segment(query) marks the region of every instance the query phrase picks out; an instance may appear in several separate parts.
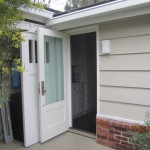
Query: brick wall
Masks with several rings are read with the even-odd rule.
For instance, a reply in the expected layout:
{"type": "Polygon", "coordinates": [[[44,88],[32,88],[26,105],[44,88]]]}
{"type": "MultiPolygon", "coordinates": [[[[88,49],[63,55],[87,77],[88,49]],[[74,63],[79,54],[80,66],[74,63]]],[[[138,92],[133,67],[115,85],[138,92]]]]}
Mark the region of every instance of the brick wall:
{"type": "Polygon", "coordinates": [[[114,148],[118,150],[138,150],[138,147],[133,145],[129,142],[129,140],[132,136],[130,132],[131,130],[131,126],[132,124],[130,123],[119,121],[103,118],[97,118],[96,125],[97,143],[108,146],[114,148]]]}

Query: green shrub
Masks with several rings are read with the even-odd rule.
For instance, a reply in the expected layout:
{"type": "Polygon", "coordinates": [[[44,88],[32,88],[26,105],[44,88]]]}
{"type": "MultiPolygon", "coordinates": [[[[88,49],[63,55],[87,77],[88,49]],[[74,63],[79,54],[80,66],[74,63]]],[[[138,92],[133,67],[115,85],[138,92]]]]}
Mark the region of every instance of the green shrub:
{"type": "Polygon", "coordinates": [[[131,143],[138,145],[140,150],[150,150],[150,112],[146,112],[145,118],[146,116],[146,122],[145,120],[144,125],[135,124],[131,126],[133,136],[130,140],[131,143]]]}

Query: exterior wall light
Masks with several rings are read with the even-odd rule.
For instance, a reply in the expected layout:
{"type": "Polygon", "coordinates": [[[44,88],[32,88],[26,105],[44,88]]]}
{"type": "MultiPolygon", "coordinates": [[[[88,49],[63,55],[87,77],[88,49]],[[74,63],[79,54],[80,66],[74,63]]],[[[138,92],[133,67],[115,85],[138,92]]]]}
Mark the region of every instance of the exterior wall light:
{"type": "Polygon", "coordinates": [[[102,40],[102,54],[110,54],[110,40],[102,40]]]}

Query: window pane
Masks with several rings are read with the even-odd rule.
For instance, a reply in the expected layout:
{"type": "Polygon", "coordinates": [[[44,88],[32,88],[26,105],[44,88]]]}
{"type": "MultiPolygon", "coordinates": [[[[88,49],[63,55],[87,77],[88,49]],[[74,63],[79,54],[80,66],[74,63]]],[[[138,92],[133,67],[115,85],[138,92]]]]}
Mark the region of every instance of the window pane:
{"type": "Polygon", "coordinates": [[[29,63],[33,63],[32,54],[32,40],[29,40],[29,63]]]}
{"type": "Polygon", "coordinates": [[[60,101],[64,99],[64,90],[63,73],[63,66],[62,43],[62,39],[58,38],[56,38],[45,36],[44,41],[45,39],[45,60],[46,58],[45,65],[45,82],[46,92],[47,90],[45,97],[46,95],[46,104],[49,104],[54,103],[60,101]]]}
{"type": "Polygon", "coordinates": [[[38,63],[37,52],[37,41],[35,41],[35,63],[38,63]]]}
{"type": "Polygon", "coordinates": [[[50,60],[50,56],[49,51],[50,51],[49,46],[49,42],[46,42],[46,49],[45,54],[46,52],[46,58],[45,56],[46,60],[46,63],[49,63],[50,62],[49,58],[50,60]]]}

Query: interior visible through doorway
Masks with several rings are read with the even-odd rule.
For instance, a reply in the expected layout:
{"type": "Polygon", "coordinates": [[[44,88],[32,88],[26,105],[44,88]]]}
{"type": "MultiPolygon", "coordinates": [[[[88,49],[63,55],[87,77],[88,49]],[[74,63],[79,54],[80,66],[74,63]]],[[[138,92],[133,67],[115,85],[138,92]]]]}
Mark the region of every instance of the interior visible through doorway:
{"type": "Polygon", "coordinates": [[[97,95],[96,80],[97,79],[96,74],[96,34],[97,33],[93,32],[92,33],[88,33],[84,34],[76,35],[71,36],[71,49],[72,69],[72,108],[73,128],[74,128],[94,133],[96,133],[96,108],[97,104],[96,103],[97,99],[97,95]]]}

